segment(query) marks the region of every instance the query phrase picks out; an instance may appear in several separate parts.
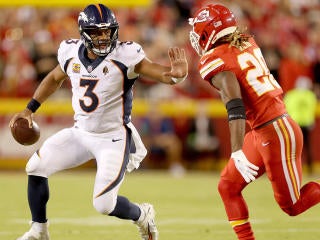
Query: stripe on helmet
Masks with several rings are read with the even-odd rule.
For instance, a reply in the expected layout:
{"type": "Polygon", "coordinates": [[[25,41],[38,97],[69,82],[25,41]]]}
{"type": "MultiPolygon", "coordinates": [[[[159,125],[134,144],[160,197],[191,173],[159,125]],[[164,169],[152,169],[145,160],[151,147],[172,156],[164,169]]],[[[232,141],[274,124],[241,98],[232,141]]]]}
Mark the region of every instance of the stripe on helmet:
{"type": "Polygon", "coordinates": [[[101,21],[103,21],[102,8],[101,10],[100,4],[95,4],[96,7],[100,15],[101,21]]]}

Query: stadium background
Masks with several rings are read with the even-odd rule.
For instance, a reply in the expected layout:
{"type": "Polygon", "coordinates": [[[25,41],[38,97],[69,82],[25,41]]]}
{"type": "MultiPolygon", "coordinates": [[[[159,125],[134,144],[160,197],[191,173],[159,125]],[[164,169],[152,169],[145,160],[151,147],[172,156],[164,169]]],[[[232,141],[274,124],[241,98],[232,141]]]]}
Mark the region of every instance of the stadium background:
{"type": "MultiPolygon", "coordinates": [[[[208,84],[201,80],[197,70],[197,57],[191,48],[188,37],[190,28],[187,19],[193,11],[201,5],[214,1],[172,0],[152,0],[118,1],[103,1],[114,10],[120,25],[120,40],[132,40],[142,44],[147,54],[152,60],[165,63],[167,59],[167,47],[174,45],[186,48],[190,69],[188,80],[174,87],[156,84],[149,79],[141,78],[135,86],[135,97],[133,109],[133,118],[139,129],[141,119],[150,117],[152,109],[158,109],[161,117],[173,120],[176,135],[182,144],[183,165],[187,168],[214,169],[219,168],[229,155],[228,124],[225,118],[226,114],[217,94],[208,84]],[[190,154],[189,142],[191,123],[199,114],[203,114],[212,122],[214,138],[219,142],[215,149],[190,154]]],[[[21,169],[32,152],[38,148],[44,139],[61,128],[72,125],[72,113],[69,88],[67,83],[43,105],[36,117],[42,131],[41,140],[36,144],[25,148],[14,142],[7,125],[12,114],[23,109],[41,79],[56,63],[55,54],[61,39],[78,38],[77,17],[79,10],[89,3],[96,3],[100,1],[1,1],[0,34],[0,162],[0,169],[21,169]]],[[[246,1],[236,0],[234,1],[215,1],[228,5],[236,14],[241,26],[248,27],[247,31],[254,35],[262,48],[271,71],[286,91],[290,90],[299,76],[309,77],[315,85],[314,91],[319,95],[319,85],[320,33],[320,6],[317,0],[296,1],[292,0],[250,0],[246,1]]],[[[320,163],[320,153],[318,146],[320,131],[320,107],[318,103],[316,114],[317,118],[311,133],[311,146],[314,162],[320,163]]],[[[158,168],[168,167],[159,156],[151,156],[146,160],[152,162],[149,167],[158,168]]]]}

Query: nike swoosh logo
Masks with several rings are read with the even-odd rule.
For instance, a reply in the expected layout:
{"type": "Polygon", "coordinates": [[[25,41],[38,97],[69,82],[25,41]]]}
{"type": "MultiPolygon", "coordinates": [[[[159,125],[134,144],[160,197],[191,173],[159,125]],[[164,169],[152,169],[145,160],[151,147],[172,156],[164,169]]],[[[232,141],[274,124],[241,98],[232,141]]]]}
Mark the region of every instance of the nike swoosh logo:
{"type": "Polygon", "coordinates": [[[263,148],[264,147],[270,144],[270,142],[264,142],[266,143],[262,143],[263,148]]]}
{"type": "Polygon", "coordinates": [[[207,61],[205,60],[200,61],[201,64],[203,64],[207,61]]]}
{"type": "Polygon", "coordinates": [[[118,139],[112,139],[112,142],[117,142],[123,139],[120,139],[122,138],[118,139]]]}
{"type": "Polygon", "coordinates": [[[139,53],[140,52],[142,48],[138,48],[140,49],[137,49],[137,53],[139,53]]]}

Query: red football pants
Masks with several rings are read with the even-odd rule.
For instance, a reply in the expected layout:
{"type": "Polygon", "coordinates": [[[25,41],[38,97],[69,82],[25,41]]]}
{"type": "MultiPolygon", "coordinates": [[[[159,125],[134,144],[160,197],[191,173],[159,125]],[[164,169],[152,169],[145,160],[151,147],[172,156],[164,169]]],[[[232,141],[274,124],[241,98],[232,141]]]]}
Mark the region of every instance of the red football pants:
{"type": "MultiPolygon", "coordinates": [[[[244,140],[243,151],[249,161],[258,166],[259,166],[258,177],[266,172],[268,177],[271,182],[275,198],[281,209],[289,215],[294,216],[300,214],[314,205],[320,202],[320,184],[315,182],[308,183],[301,188],[302,168],[301,157],[303,142],[303,137],[300,127],[289,117],[283,117],[264,127],[256,130],[252,130],[247,133],[244,140]]],[[[229,221],[241,220],[249,217],[247,206],[245,201],[242,196],[242,190],[248,185],[235,167],[234,162],[230,160],[222,172],[218,188],[226,210],[229,221]]]]}

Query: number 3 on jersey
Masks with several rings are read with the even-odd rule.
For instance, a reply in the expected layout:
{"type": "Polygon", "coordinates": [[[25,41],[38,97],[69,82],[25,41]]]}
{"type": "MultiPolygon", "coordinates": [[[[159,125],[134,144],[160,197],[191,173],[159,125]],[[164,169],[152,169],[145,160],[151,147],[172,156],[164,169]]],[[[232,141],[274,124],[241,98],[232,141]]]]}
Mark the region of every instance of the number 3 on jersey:
{"type": "Polygon", "coordinates": [[[85,103],[86,102],[82,99],[79,99],[80,106],[84,112],[91,112],[95,110],[97,108],[99,101],[98,97],[97,96],[93,91],[98,81],[97,79],[80,79],[80,86],[82,87],[86,87],[86,90],[84,94],[84,97],[90,98],[91,102],[89,105],[85,103]]]}
{"type": "Polygon", "coordinates": [[[240,66],[242,70],[248,69],[246,77],[248,83],[254,90],[258,96],[260,96],[267,92],[280,88],[280,86],[268,69],[262,54],[259,48],[253,49],[253,54],[246,52],[243,53],[238,56],[238,61],[240,66]]]}

